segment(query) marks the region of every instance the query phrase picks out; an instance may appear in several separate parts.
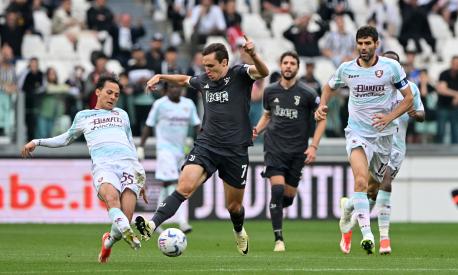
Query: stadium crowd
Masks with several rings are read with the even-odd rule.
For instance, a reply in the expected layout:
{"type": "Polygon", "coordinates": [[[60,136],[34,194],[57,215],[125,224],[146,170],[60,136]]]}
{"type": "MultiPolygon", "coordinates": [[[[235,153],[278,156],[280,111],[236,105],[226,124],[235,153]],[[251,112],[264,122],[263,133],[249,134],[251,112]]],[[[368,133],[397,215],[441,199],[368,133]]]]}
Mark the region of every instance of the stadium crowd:
{"type": "MultiPolygon", "coordinates": [[[[458,143],[458,47],[446,47],[456,42],[458,0],[363,0],[359,1],[339,0],[304,1],[284,0],[248,0],[243,1],[227,0],[154,0],[134,3],[150,7],[155,13],[162,13],[168,22],[164,31],[158,31],[158,27],[147,25],[127,12],[115,14],[110,6],[117,1],[95,0],[11,0],[1,1],[0,41],[0,135],[14,138],[17,123],[26,123],[28,140],[56,135],[68,128],[76,113],[85,108],[94,108],[96,101],[94,86],[101,74],[110,71],[117,73],[123,86],[118,106],[128,112],[134,136],[140,136],[151,105],[161,96],[144,94],[145,82],[155,74],[180,74],[197,75],[203,71],[201,49],[208,41],[223,41],[232,49],[231,64],[246,63],[247,58],[242,49],[244,33],[253,34],[253,27],[260,33],[265,29],[265,35],[257,41],[261,55],[265,55],[271,74],[270,79],[257,81],[253,86],[251,102],[251,119],[254,126],[263,112],[262,99],[264,86],[279,79],[277,57],[269,53],[278,50],[278,55],[286,48],[295,49],[305,64],[300,80],[320,93],[322,84],[341,63],[356,58],[354,33],[357,27],[366,24],[376,26],[381,36],[382,45],[379,51],[396,50],[401,54],[401,62],[410,80],[419,86],[426,111],[426,124],[410,123],[407,138],[408,143],[458,143]],[[150,35],[148,44],[138,42],[148,35],[150,29],[156,29],[150,35]],[[24,113],[25,122],[17,121],[19,111],[24,113]],[[261,25],[252,25],[255,18],[262,18],[261,25]],[[24,104],[18,104],[18,94],[23,94],[24,104]],[[323,71],[323,64],[331,68],[323,71]],[[362,4],[359,8],[354,2],[362,4]]],[[[348,91],[344,88],[330,101],[326,137],[343,137],[347,118],[348,91]]],[[[196,90],[189,88],[184,93],[201,110],[201,98],[196,90]]]]}

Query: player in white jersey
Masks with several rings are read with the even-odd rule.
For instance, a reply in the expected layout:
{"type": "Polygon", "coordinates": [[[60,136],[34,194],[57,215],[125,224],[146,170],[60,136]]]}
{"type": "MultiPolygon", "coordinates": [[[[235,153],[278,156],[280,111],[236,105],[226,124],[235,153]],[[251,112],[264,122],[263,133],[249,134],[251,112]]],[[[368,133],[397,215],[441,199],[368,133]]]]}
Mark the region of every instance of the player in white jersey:
{"type": "MultiPolygon", "coordinates": [[[[142,134],[140,145],[137,150],[140,159],[144,159],[144,144],[151,133],[154,126],[156,139],[156,177],[162,184],[159,200],[161,202],[175,191],[179,177],[179,172],[184,161],[185,157],[185,145],[186,139],[190,126],[195,127],[196,134],[200,127],[200,122],[195,105],[192,100],[181,96],[182,88],[176,85],[165,83],[164,88],[167,95],[154,102],[147,119],[142,134]]],[[[192,228],[189,224],[187,216],[184,207],[180,207],[175,215],[176,220],[179,225],[181,230],[185,233],[191,232],[192,228]]]]}
{"type": "MultiPolygon", "coordinates": [[[[423,122],[425,118],[424,106],[421,101],[421,94],[416,84],[408,81],[412,91],[414,99],[412,108],[395,120],[398,124],[397,130],[393,136],[393,145],[391,150],[390,159],[382,182],[371,178],[369,182],[368,193],[371,211],[374,207],[377,211],[378,221],[380,236],[380,244],[379,253],[383,255],[391,254],[391,245],[389,235],[389,230],[391,210],[391,184],[398,172],[405,157],[406,149],[406,135],[409,119],[412,118],[419,122],[423,122]]],[[[343,234],[341,245],[342,251],[347,254],[350,252],[351,242],[351,230],[347,233],[343,234]]],[[[399,57],[397,53],[392,51],[387,51],[382,55],[399,62],[399,57]]],[[[402,94],[398,91],[396,100],[393,106],[397,106],[404,98],[402,94]]],[[[352,219],[349,227],[353,227],[356,219],[352,219]]]]}
{"type": "Polygon", "coordinates": [[[23,157],[30,157],[32,152],[39,146],[54,148],[67,146],[74,141],[82,134],[84,134],[92,161],[92,167],[93,183],[100,199],[106,203],[108,214],[112,222],[111,231],[102,235],[102,247],[98,259],[99,263],[107,263],[112,247],[118,240],[123,239],[135,250],[139,249],[141,245],[139,240],[135,235],[130,225],[138,196],[142,195],[147,203],[143,188],[145,181],[145,171],[138,161],[137,155],[131,132],[130,123],[127,113],[123,110],[115,107],[120,94],[120,85],[115,75],[102,75],[96,85],[97,104],[93,110],[83,110],[77,113],[70,129],[58,136],[44,139],[34,139],[24,146],[21,153],[23,157]]]}
{"type": "Polygon", "coordinates": [[[346,147],[349,160],[354,176],[354,192],[351,198],[346,200],[341,200],[342,216],[339,225],[342,233],[350,232],[351,228],[344,227],[351,219],[352,212],[354,209],[363,237],[361,245],[370,255],[375,252],[374,237],[370,228],[369,205],[367,193],[369,174],[377,179],[382,179],[389,159],[392,143],[392,136],[396,129],[396,124],[392,122],[411,107],[413,99],[411,90],[407,82],[405,73],[399,63],[393,60],[375,55],[375,51],[379,45],[377,29],[369,26],[359,28],[356,35],[357,50],[360,55],[357,59],[341,64],[328,83],[324,85],[320,105],[315,113],[315,117],[318,121],[326,118],[327,110],[327,104],[333,90],[347,85],[350,91],[348,124],[345,130],[346,138],[346,147]],[[393,111],[392,104],[396,98],[397,88],[405,97],[393,111]]]}

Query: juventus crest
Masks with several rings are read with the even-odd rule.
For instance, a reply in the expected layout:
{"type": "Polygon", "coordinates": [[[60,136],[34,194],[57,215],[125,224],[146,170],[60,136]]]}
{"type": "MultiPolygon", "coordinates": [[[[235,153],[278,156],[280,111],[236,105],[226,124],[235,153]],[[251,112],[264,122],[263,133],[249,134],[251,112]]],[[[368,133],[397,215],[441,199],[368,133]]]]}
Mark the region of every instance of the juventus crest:
{"type": "Polygon", "coordinates": [[[294,101],[295,99],[294,103],[297,107],[298,106],[300,102],[300,96],[294,96],[294,101]]]}

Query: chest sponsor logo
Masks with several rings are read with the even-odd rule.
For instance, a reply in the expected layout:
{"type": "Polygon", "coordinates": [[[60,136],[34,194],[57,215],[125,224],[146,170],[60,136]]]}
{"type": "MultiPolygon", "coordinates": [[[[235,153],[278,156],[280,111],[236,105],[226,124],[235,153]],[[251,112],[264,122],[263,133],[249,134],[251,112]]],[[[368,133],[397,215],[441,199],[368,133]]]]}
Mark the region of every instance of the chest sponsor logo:
{"type": "Polygon", "coordinates": [[[229,100],[229,95],[227,91],[222,91],[220,92],[207,92],[206,95],[206,102],[209,103],[216,102],[221,103],[228,102],[229,100]]]}
{"type": "Polygon", "coordinates": [[[299,105],[300,101],[300,96],[294,96],[294,103],[297,107],[299,105]]]}
{"type": "Polygon", "coordinates": [[[274,114],[275,116],[284,117],[291,119],[297,119],[298,117],[298,112],[296,109],[282,108],[281,107],[277,105],[278,106],[275,106],[274,114]]]}
{"type": "Polygon", "coordinates": [[[382,77],[384,72],[382,71],[384,70],[379,70],[375,71],[375,73],[376,77],[381,78],[382,77]]]}
{"type": "Polygon", "coordinates": [[[367,85],[359,84],[361,85],[356,85],[353,89],[353,95],[358,98],[363,97],[381,96],[385,95],[385,85],[367,85]]]}
{"type": "Polygon", "coordinates": [[[100,118],[96,118],[91,122],[93,126],[91,129],[92,130],[100,129],[103,128],[118,127],[122,127],[123,125],[123,120],[119,117],[102,117],[100,118]]]}

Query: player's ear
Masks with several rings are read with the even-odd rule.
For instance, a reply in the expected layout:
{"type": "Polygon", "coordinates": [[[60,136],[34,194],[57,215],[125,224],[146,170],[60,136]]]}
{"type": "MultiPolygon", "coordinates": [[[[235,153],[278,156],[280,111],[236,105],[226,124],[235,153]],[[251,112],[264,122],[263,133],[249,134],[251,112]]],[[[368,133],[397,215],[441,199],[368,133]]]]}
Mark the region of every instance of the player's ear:
{"type": "Polygon", "coordinates": [[[379,48],[380,42],[380,40],[377,40],[375,43],[375,47],[378,48],[379,48]]]}
{"type": "Polygon", "coordinates": [[[101,90],[102,89],[97,89],[96,88],[95,93],[97,96],[97,97],[100,96],[101,90]]]}
{"type": "Polygon", "coordinates": [[[223,59],[221,63],[223,66],[227,66],[228,64],[228,59],[223,59]]]}

